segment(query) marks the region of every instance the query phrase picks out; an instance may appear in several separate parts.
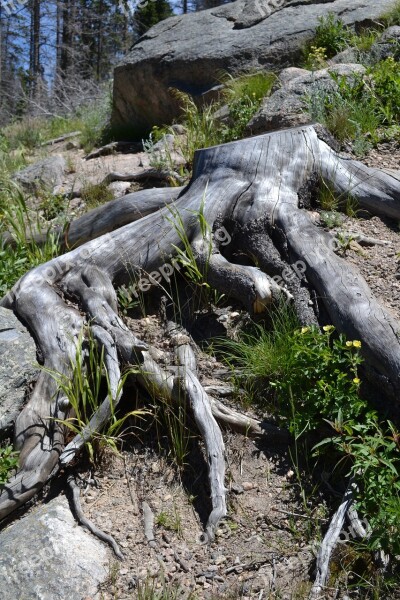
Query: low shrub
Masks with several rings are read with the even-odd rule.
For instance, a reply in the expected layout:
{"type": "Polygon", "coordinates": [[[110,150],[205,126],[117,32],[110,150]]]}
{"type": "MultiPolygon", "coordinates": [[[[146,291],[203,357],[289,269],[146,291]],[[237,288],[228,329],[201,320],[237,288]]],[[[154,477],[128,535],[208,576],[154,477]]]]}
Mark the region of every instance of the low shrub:
{"type": "Polygon", "coordinates": [[[314,457],[331,462],[342,478],[355,480],[354,496],[357,510],[369,523],[370,535],[364,542],[370,550],[382,549],[393,555],[400,553],[400,525],[398,519],[400,512],[400,432],[392,422],[380,418],[360,393],[361,380],[360,369],[362,362],[360,340],[347,340],[344,335],[337,334],[333,326],[299,328],[292,313],[285,308],[275,317],[269,330],[257,324],[249,333],[243,334],[240,340],[221,342],[226,362],[231,366],[239,388],[244,390],[250,403],[256,398],[260,407],[275,414],[281,424],[288,427],[296,441],[318,436],[321,441],[314,446],[314,457]]]}
{"type": "Polygon", "coordinates": [[[338,17],[333,13],[328,13],[328,15],[319,18],[314,38],[306,50],[306,52],[312,46],[325,49],[326,58],[331,58],[350,45],[353,33],[351,29],[344,24],[343,20],[338,17]]]}
{"type": "Polygon", "coordinates": [[[391,56],[369,68],[365,76],[354,76],[350,79],[331,74],[337,85],[337,90],[329,92],[318,91],[310,95],[307,99],[310,113],[314,119],[324,124],[340,142],[351,141],[356,143],[355,152],[361,156],[375,143],[385,137],[385,128],[400,125],[400,65],[391,56]]]}

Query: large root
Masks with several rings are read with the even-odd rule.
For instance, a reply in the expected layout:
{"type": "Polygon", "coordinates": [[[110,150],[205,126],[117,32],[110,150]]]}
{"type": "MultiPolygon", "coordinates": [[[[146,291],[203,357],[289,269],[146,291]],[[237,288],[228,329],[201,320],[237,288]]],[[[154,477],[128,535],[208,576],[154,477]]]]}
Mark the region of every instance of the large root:
{"type": "MultiPolygon", "coordinates": [[[[313,125],[265,135],[199,151],[196,156],[193,178],[184,190],[150,190],[132,195],[91,213],[72,223],[66,236],[66,245],[76,249],[35,269],[22,278],[1,304],[12,309],[26,323],[37,342],[45,370],[41,373],[30,400],[16,422],[16,441],[21,450],[21,470],[0,494],[0,518],[4,517],[36,493],[62,461],[68,463],[95,429],[100,428],[110,416],[105,401],[89,425],[63,452],[64,432],[57,419],[67,419],[69,409],[49,371],[69,374],[82,326],[91,327],[95,339],[104,348],[109,379],[112,384],[114,405],[118,404],[120,363],[142,364],[141,385],[173,399],[182,395],[191,407],[203,438],[207,455],[213,509],[208,521],[206,533],[210,539],[218,522],[226,513],[223,440],[214,416],[226,417],[227,409],[207,396],[196,374],[195,362],[188,351],[182,352],[181,364],[173,374],[164,372],[151,357],[147,346],[130,332],[119,316],[114,286],[127,285],[140,275],[143,292],[173,270],[172,257],[183,244],[178,232],[182,226],[200,262],[205,258],[199,222],[194,213],[203,205],[203,217],[213,230],[226,226],[232,235],[230,246],[224,246],[216,242],[208,262],[208,279],[218,289],[233,296],[254,311],[266,309],[277,295],[294,296],[295,309],[303,322],[317,322],[318,308],[322,307],[338,330],[363,341],[363,352],[374,378],[380,377],[398,409],[400,358],[399,325],[389,312],[379,305],[359,273],[335,253],[329,236],[313,224],[304,209],[299,208],[299,195],[315,177],[316,172],[340,194],[350,192],[360,205],[375,213],[400,218],[400,182],[394,176],[339,157],[319,137],[313,125]],[[280,267],[289,268],[300,261],[303,267],[288,283],[280,267]],[[174,210],[163,206],[174,200],[174,210]]],[[[249,421],[250,429],[259,427],[249,421]]]]}

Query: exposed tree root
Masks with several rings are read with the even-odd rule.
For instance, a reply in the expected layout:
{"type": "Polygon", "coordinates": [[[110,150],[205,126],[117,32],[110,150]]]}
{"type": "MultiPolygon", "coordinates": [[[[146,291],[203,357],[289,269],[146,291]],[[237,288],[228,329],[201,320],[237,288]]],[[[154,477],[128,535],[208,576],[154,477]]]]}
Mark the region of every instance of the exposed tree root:
{"type": "MultiPolygon", "coordinates": [[[[363,208],[378,214],[400,219],[400,182],[395,176],[340,157],[321,139],[313,125],[265,135],[199,151],[196,156],[192,181],[183,189],[148,190],[127,196],[73,222],[65,234],[65,246],[73,250],[25,274],[1,304],[12,309],[29,328],[37,343],[45,369],[40,375],[29,402],[16,422],[16,442],[21,451],[21,469],[0,493],[0,519],[36,494],[59,464],[69,462],[93,432],[107,422],[109,408],[103,403],[84,432],[64,449],[64,430],[58,420],[68,418],[69,408],[49,371],[70,375],[80,333],[84,326],[92,328],[93,336],[104,349],[114,405],[119,401],[118,383],[121,363],[141,365],[139,383],[149,390],[173,400],[183,398],[190,406],[203,439],[208,460],[212,507],[206,528],[206,539],[212,539],[217,523],[226,515],[224,446],[221,433],[213,414],[228,422],[243,422],[242,417],[207,396],[196,374],[195,358],[187,348],[177,351],[178,365],[172,373],[165,372],[152,357],[147,345],[133,335],[119,316],[115,287],[128,284],[148,273],[144,291],[160,280],[160,271],[170,264],[178,246],[184,247],[178,230],[183,227],[209,282],[219,290],[239,300],[253,312],[267,309],[277,296],[291,298],[302,323],[317,323],[320,308],[339,331],[362,341],[362,350],[372,378],[379,381],[386,392],[386,406],[398,410],[400,362],[399,325],[389,312],[378,304],[361,275],[335,253],[331,237],[315,225],[305,210],[299,207],[299,196],[315,177],[316,172],[339,194],[351,193],[363,208]],[[201,209],[213,236],[212,254],[208,254],[196,214],[201,209]],[[222,226],[232,235],[229,245],[224,246],[217,232],[222,226]],[[290,279],[285,276],[283,269],[289,269],[290,279]],[[173,212],[166,204],[174,201],[173,212]]],[[[247,419],[245,427],[257,431],[260,425],[247,419]]]]}
{"type": "MultiPolygon", "coordinates": [[[[89,241],[106,234],[155,212],[176,200],[183,188],[179,187],[176,188],[155,188],[132,193],[107,203],[90,211],[68,224],[66,228],[56,227],[50,231],[56,240],[64,251],[73,249],[89,241]]],[[[40,246],[45,244],[48,240],[48,233],[37,232],[33,234],[27,233],[27,242],[32,242],[40,246]]],[[[8,245],[15,246],[16,242],[12,233],[4,233],[1,240],[8,245]]]]}
{"type": "Polygon", "coordinates": [[[56,138],[51,139],[41,143],[40,146],[45,147],[43,146],[53,145],[57,143],[59,143],[78,136],[81,135],[81,131],[76,131],[65,134],[56,138]]]}
{"type": "Polygon", "coordinates": [[[76,483],[73,475],[68,476],[68,484],[72,492],[71,498],[75,515],[79,523],[98,538],[108,544],[113,550],[115,554],[121,561],[125,558],[119,546],[113,537],[104,532],[88,519],[85,516],[82,509],[80,499],[80,489],[76,483]]]}
{"type": "Polygon", "coordinates": [[[142,502],[142,507],[144,523],[144,531],[146,539],[149,544],[153,548],[157,548],[157,544],[155,540],[154,533],[154,515],[148,503],[146,502],[142,502]]]}
{"type": "Polygon", "coordinates": [[[117,181],[131,182],[154,181],[161,183],[171,184],[172,180],[182,184],[185,180],[185,178],[180,176],[177,172],[169,170],[161,170],[152,168],[136,173],[124,173],[112,172],[106,175],[106,177],[102,180],[102,184],[108,185],[109,183],[117,181]]]}
{"type": "Polygon", "coordinates": [[[317,556],[316,571],[316,575],[315,580],[309,595],[309,600],[318,600],[324,598],[324,591],[329,575],[329,565],[332,554],[336,546],[345,521],[346,514],[352,502],[352,483],[350,482],[342,501],[339,507],[332,518],[327,532],[322,542],[317,556]]]}

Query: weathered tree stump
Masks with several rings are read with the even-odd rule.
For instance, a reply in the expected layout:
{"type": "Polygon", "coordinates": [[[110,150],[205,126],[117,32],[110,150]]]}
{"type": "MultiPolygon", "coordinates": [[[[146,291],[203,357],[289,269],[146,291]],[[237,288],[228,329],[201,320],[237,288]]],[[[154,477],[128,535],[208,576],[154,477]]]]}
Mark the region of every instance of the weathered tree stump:
{"type": "MultiPolygon", "coordinates": [[[[316,307],[322,306],[337,329],[354,339],[360,339],[369,373],[383,384],[387,398],[397,407],[398,400],[400,363],[399,324],[389,311],[379,305],[361,275],[335,252],[331,237],[314,223],[300,202],[320,177],[340,196],[351,194],[361,207],[375,214],[400,219],[400,183],[396,176],[338,156],[322,138],[319,127],[306,126],[260,136],[197,151],[192,180],[186,188],[140,192],[93,211],[72,224],[66,238],[66,247],[74,247],[69,252],[27,273],[3,300],[2,305],[13,309],[35,337],[46,369],[68,374],[78,338],[84,324],[91,328],[93,336],[105,351],[105,359],[115,403],[119,400],[118,382],[122,363],[144,364],[140,381],[143,386],[161,391],[173,398],[179,388],[191,407],[203,438],[208,459],[213,509],[205,532],[211,538],[219,520],[226,514],[223,441],[215,418],[240,422],[240,417],[208,398],[197,377],[194,358],[186,353],[187,364],[166,375],[153,358],[149,348],[132,334],[119,316],[114,285],[130,284],[133,272],[156,284],[158,270],[171,261],[176,247],[182,246],[174,220],[179,215],[199,265],[206,264],[207,278],[212,285],[241,302],[251,311],[260,312],[281,296],[292,299],[302,323],[317,322],[316,307]],[[274,277],[299,260],[304,267],[284,290],[274,277]],[[213,234],[205,240],[193,212],[201,208],[213,234]],[[248,256],[248,265],[233,263],[236,253],[248,256]],[[224,246],[218,233],[222,228],[229,233],[230,243],[224,246]]],[[[64,429],[55,419],[65,419],[71,409],[50,375],[45,369],[40,375],[29,401],[16,422],[16,445],[21,451],[20,470],[0,493],[0,519],[34,496],[60,464],[70,463],[94,428],[101,428],[109,416],[108,398],[93,418],[89,428],[64,448],[64,429]]],[[[250,429],[257,430],[257,424],[248,422],[250,429]]]]}

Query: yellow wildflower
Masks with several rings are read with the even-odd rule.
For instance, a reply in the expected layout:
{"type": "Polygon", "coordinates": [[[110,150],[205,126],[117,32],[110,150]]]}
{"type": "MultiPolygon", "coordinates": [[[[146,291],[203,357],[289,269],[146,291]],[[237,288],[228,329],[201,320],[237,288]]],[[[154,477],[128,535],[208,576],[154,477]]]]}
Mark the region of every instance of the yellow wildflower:
{"type": "Polygon", "coordinates": [[[327,325],[323,326],[323,331],[328,332],[332,331],[334,328],[334,326],[332,325],[327,325]]]}
{"type": "Polygon", "coordinates": [[[361,347],[361,341],[357,340],[355,340],[352,342],[354,347],[359,348],[361,347]]]}
{"type": "Polygon", "coordinates": [[[353,342],[351,341],[346,341],[346,345],[347,347],[351,347],[353,346],[353,342]]]}
{"type": "Polygon", "coordinates": [[[353,382],[358,385],[359,383],[360,385],[360,379],[356,377],[356,378],[353,379],[353,382]]]}
{"type": "Polygon", "coordinates": [[[301,333],[303,334],[309,331],[309,327],[304,327],[301,329],[301,333]]]}

